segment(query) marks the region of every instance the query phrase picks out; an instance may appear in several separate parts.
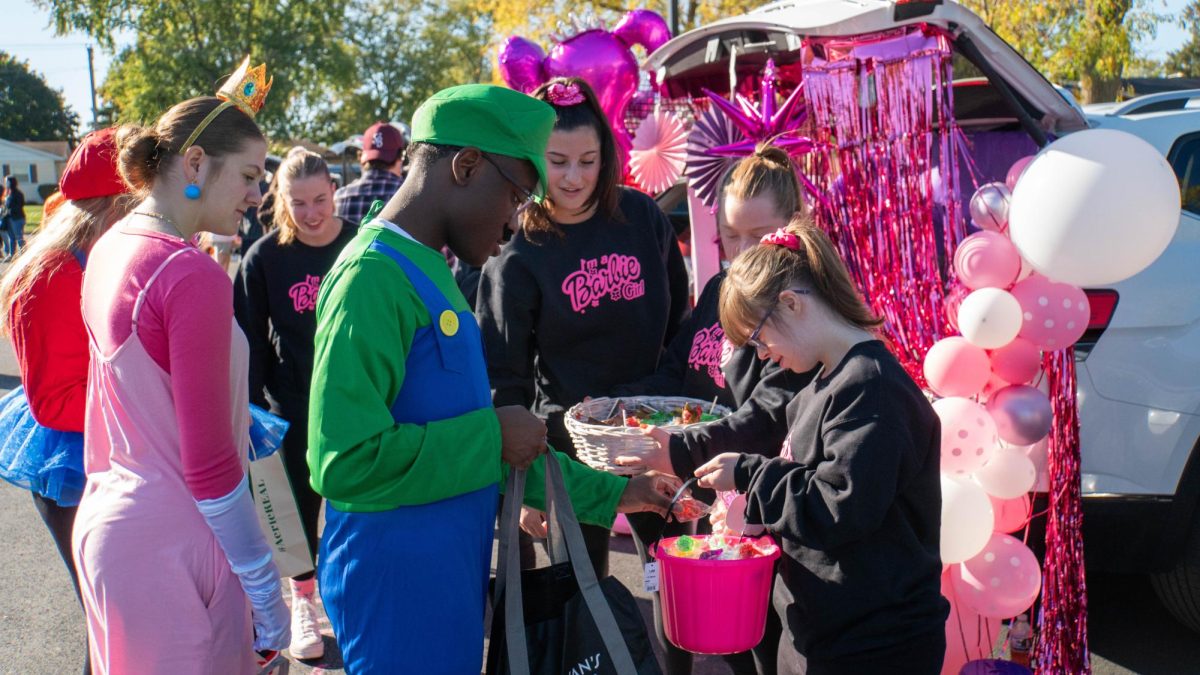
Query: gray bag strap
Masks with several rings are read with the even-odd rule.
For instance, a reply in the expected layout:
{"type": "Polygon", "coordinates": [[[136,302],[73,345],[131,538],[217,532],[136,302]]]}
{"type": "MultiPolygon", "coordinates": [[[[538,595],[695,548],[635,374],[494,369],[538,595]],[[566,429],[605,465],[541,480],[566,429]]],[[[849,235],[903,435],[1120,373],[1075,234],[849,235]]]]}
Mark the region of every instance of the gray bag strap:
{"type": "MultiPolygon", "coordinates": [[[[636,675],[637,671],[627,645],[600,587],[586,549],[578,523],[566,491],[561,469],[554,454],[545,457],[547,518],[550,530],[560,543],[551,545],[552,556],[562,552],[561,546],[565,548],[586,606],[595,623],[616,671],[622,675],[636,675]]],[[[525,471],[512,470],[509,477],[504,507],[495,599],[499,601],[501,592],[507,590],[509,597],[505,603],[506,641],[510,672],[514,675],[529,675],[529,665],[521,588],[519,557],[516,544],[519,526],[519,512],[524,493],[525,471]]]]}
{"type": "Polygon", "coordinates": [[[509,472],[503,504],[496,580],[493,597],[493,608],[498,606],[506,591],[510,592],[511,600],[504,603],[505,635],[510,674],[515,675],[529,675],[530,669],[525,634],[518,540],[519,534],[519,516],[525,489],[526,471],[513,469],[509,472]]]}

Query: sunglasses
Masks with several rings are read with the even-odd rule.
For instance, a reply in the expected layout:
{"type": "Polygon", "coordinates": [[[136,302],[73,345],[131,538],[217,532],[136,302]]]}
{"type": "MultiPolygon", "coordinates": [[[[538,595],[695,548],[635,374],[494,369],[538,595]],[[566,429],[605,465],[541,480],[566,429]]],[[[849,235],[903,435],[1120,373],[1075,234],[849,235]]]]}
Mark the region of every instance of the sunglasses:
{"type": "Polygon", "coordinates": [[[521,199],[514,198],[514,204],[517,214],[522,213],[538,200],[537,196],[531,191],[525,188],[519,183],[495,161],[486,153],[481,153],[481,155],[487,162],[493,166],[502,177],[516,189],[521,196],[521,199]]]}
{"type": "MultiPolygon", "coordinates": [[[[765,324],[769,319],[779,303],[778,296],[775,302],[758,323],[753,331],[747,339],[746,343],[758,351],[767,351],[767,346],[760,339],[760,334],[765,324]]],[[[795,293],[803,295],[808,295],[812,293],[810,289],[795,288],[793,289],[787,289],[795,293]]]]}

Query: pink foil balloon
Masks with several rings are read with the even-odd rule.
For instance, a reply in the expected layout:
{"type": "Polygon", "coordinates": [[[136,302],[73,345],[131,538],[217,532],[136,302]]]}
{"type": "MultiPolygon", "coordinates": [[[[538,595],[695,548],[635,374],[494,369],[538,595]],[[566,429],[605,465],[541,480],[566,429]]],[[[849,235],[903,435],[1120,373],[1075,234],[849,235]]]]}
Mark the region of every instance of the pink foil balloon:
{"type": "Polygon", "coordinates": [[[982,551],[974,557],[951,569],[951,577],[958,600],[966,607],[984,617],[1001,619],[1017,616],[1031,607],[1041,589],[1042,576],[1036,557],[1024,544],[1010,535],[995,533],[982,551]]]}
{"type": "Polygon", "coordinates": [[[1035,275],[1016,284],[1010,291],[1022,307],[1022,322],[1019,336],[1028,340],[1044,351],[1055,351],[1072,345],[1085,333],[1090,317],[1090,308],[1086,294],[1077,286],[1053,281],[1041,275],[1035,275]]]}
{"type": "Polygon", "coordinates": [[[990,377],[990,362],[985,351],[959,336],[943,338],[933,345],[927,353],[924,362],[924,372],[927,383],[939,395],[945,397],[971,397],[980,393],[990,377]]]}
{"type": "Polygon", "coordinates": [[[1004,533],[1011,533],[1021,529],[1029,522],[1032,514],[1032,503],[1029,495],[1025,494],[1011,499],[1000,499],[989,495],[993,508],[995,527],[995,532],[1004,533]]]}
{"type": "Polygon", "coordinates": [[[652,11],[644,9],[636,9],[627,13],[611,32],[628,45],[640,45],[644,48],[647,55],[655,51],[671,39],[670,29],[665,19],[660,15],[652,11]]]}
{"type": "Polygon", "coordinates": [[[1053,412],[1049,399],[1046,394],[1033,387],[1025,385],[1013,385],[997,391],[988,401],[987,409],[995,423],[996,432],[1000,439],[1012,445],[1026,446],[1036,443],[1049,434],[1053,420],[1053,412]]]}
{"type": "Polygon", "coordinates": [[[983,406],[967,398],[949,397],[934,402],[933,407],[941,422],[941,471],[948,476],[962,478],[983,466],[989,458],[997,443],[996,424],[983,406]]]}
{"type": "Polygon", "coordinates": [[[958,278],[964,285],[973,290],[983,288],[1007,288],[1014,283],[1021,269],[1021,258],[1015,247],[1008,238],[998,232],[982,231],[969,236],[959,244],[954,257],[954,265],[958,278]]]}
{"type": "Polygon", "coordinates": [[[501,47],[498,57],[499,68],[503,79],[509,87],[527,94],[531,93],[546,80],[542,65],[546,55],[539,45],[519,36],[511,36],[505,40],[501,47]]]}
{"type": "Polygon", "coordinates": [[[1025,170],[1034,159],[1035,155],[1029,155],[1019,159],[1012,165],[1007,173],[1005,184],[1010,190],[1014,190],[1018,180],[1025,170]]]}
{"type": "Polygon", "coordinates": [[[1004,232],[1008,226],[1008,215],[1011,198],[1011,190],[1003,183],[995,182],[983,185],[975,193],[970,200],[969,207],[972,221],[981,229],[999,232],[1004,232]]]}
{"type": "Polygon", "coordinates": [[[990,360],[991,372],[997,377],[1010,384],[1026,384],[1032,381],[1041,370],[1041,352],[1033,343],[1021,337],[1017,337],[1007,345],[990,352],[990,360]]]}

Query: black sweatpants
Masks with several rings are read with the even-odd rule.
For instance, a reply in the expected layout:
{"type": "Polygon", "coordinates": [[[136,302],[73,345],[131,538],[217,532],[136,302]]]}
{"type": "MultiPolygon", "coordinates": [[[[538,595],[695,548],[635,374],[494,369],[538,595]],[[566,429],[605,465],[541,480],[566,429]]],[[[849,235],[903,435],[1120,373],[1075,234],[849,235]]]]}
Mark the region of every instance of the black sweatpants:
{"type": "MultiPolygon", "coordinates": [[[[318,550],[318,528],[322,498],[310,486],[310,474],[306,459],[307,449],[307,416],[294,416],[298,419],[288,418],[289,426],[283,440],[283,446],[280,451],[285,469],[295,497],[302,525],[314,561],[318,550]]],[[[315,572],[311,571],[293,578],[297,581],[304,581],[314,577],[315,572]]]]}

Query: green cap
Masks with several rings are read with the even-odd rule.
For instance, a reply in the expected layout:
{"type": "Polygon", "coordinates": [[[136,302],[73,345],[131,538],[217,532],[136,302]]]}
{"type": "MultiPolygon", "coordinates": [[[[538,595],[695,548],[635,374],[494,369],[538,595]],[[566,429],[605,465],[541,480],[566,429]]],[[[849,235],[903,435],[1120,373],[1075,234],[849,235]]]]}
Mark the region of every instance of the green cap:
{"type": "Polygon", "coordinates": [[[412,141],[466,147],[475,147],[486,152],[527,160],[535,166],[539,177],[539,186],[533,191],[538,198],[543,197],[548,184],[545,156],[546,147],[556,120],[556,113],[551,105],[509,88],[483,84],[469,84],[451,87],[438,92],[421,104],[414,114],[411,127],[412,141]]]}

